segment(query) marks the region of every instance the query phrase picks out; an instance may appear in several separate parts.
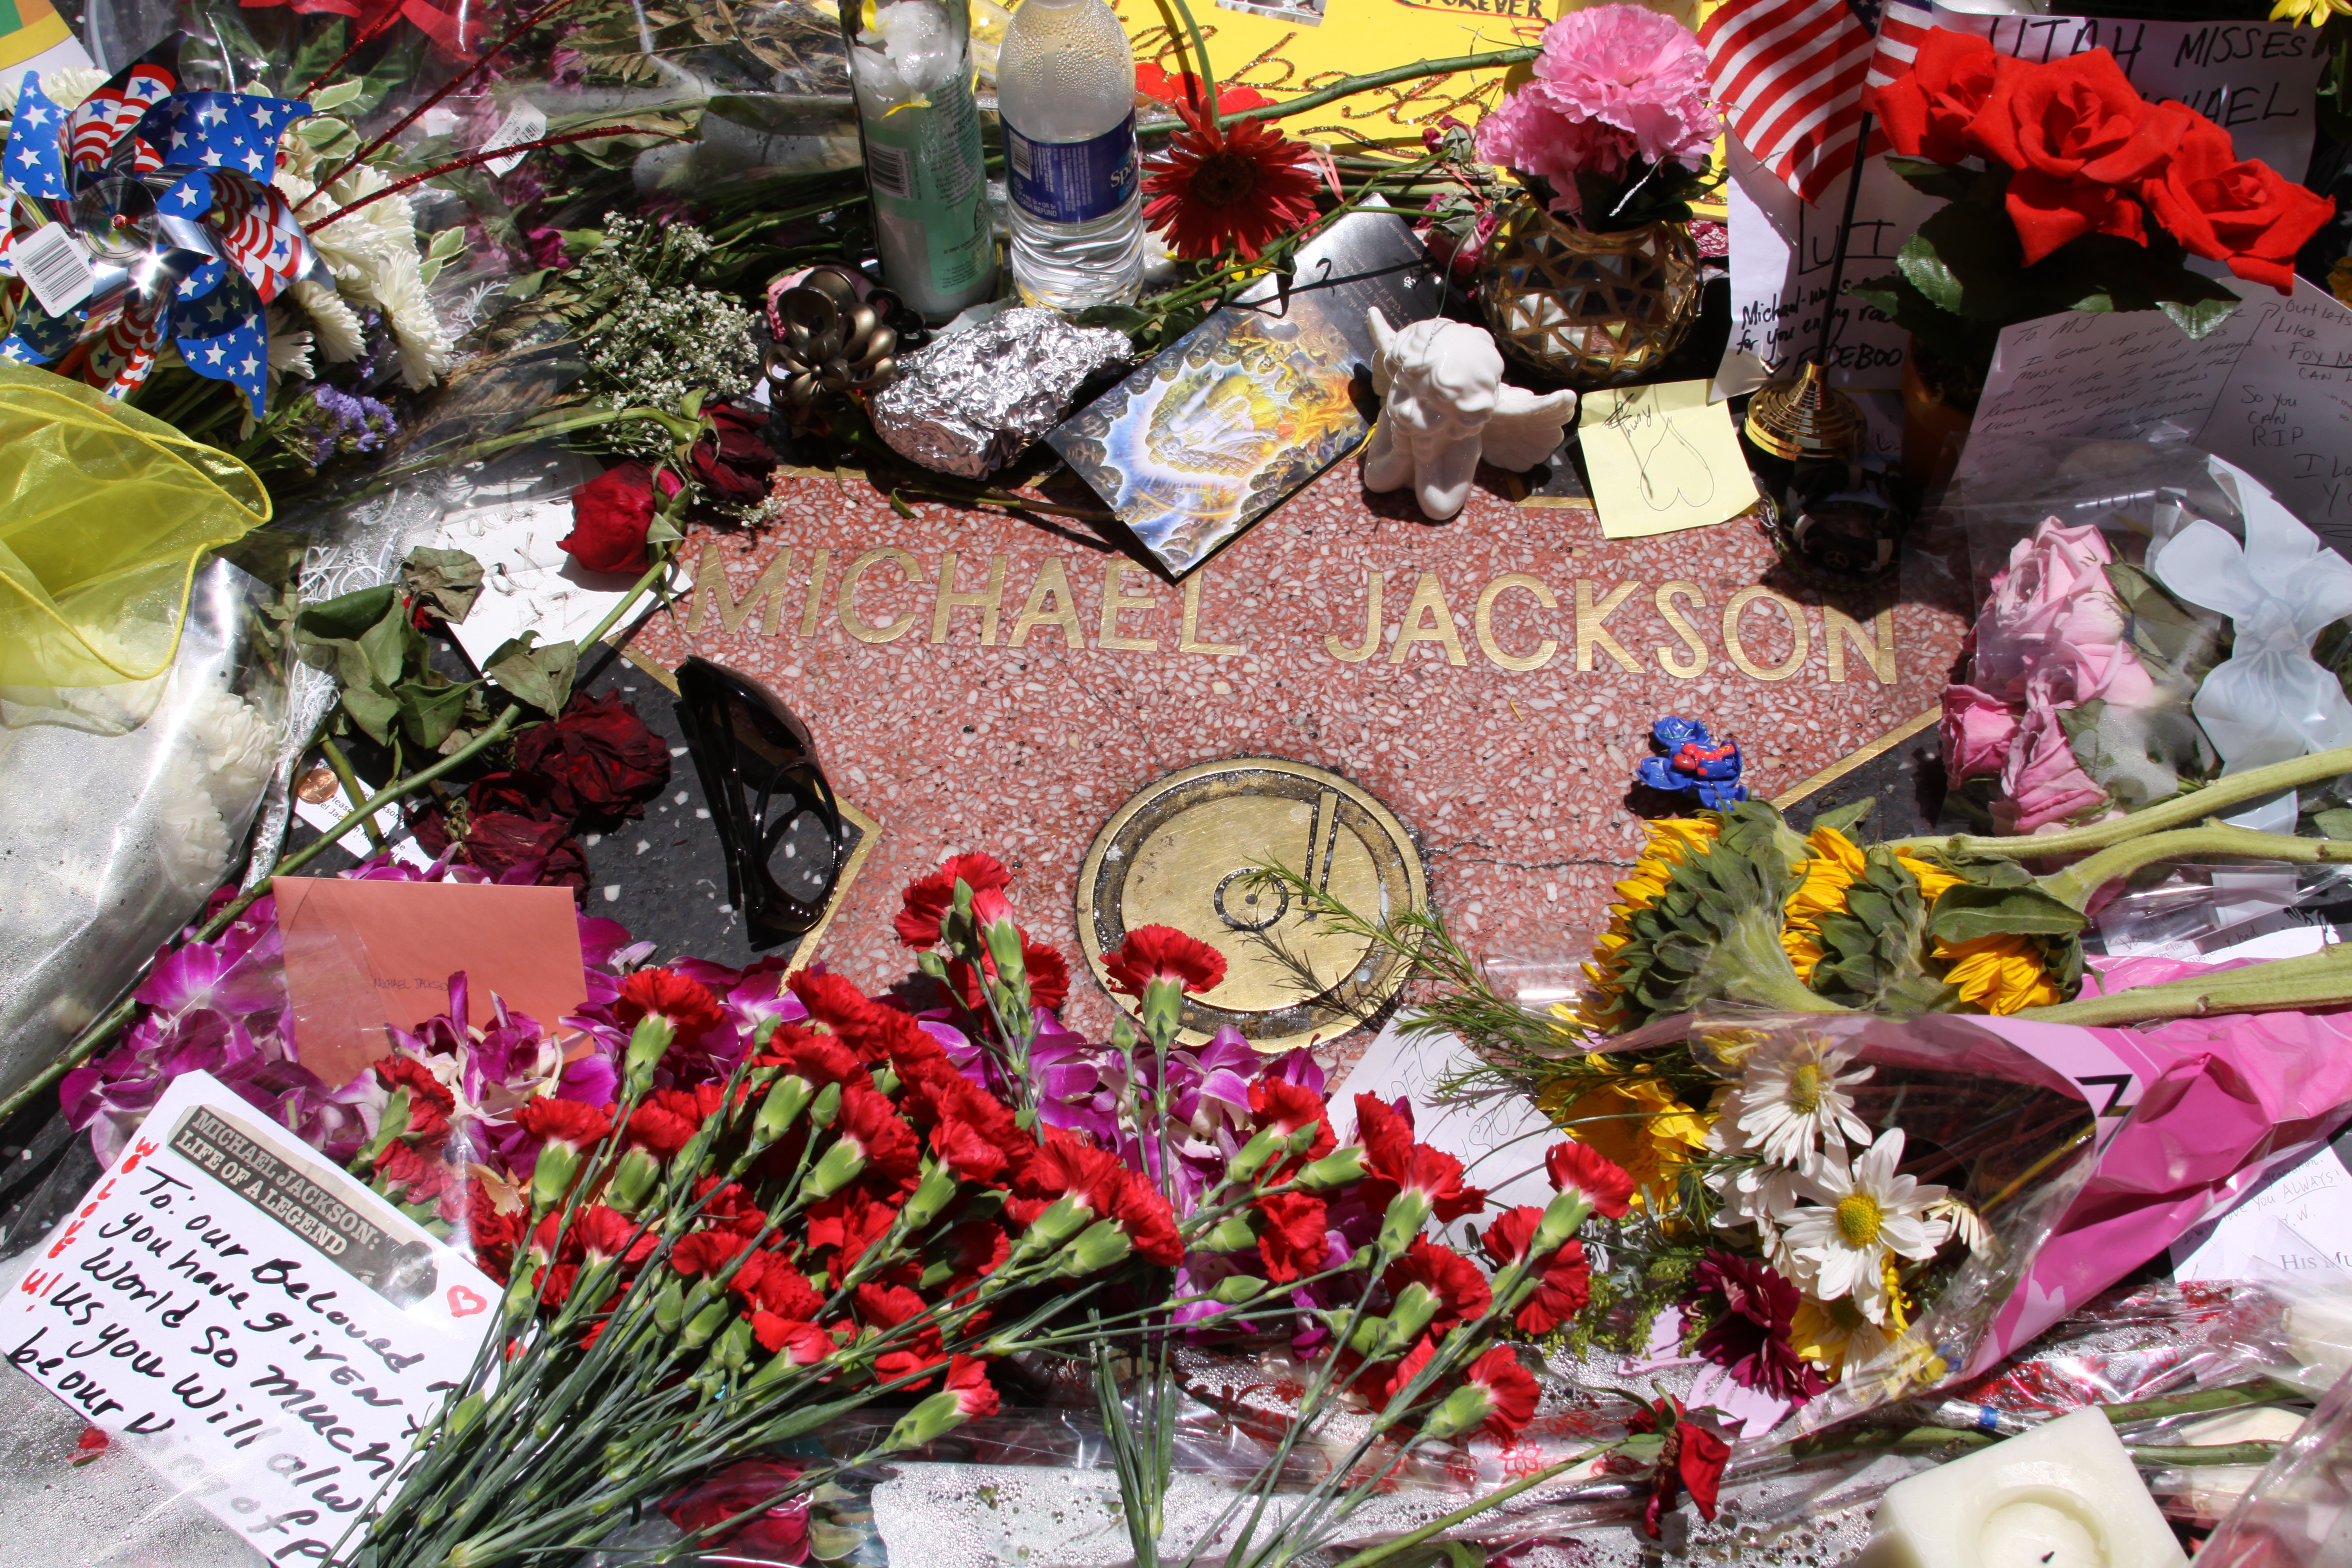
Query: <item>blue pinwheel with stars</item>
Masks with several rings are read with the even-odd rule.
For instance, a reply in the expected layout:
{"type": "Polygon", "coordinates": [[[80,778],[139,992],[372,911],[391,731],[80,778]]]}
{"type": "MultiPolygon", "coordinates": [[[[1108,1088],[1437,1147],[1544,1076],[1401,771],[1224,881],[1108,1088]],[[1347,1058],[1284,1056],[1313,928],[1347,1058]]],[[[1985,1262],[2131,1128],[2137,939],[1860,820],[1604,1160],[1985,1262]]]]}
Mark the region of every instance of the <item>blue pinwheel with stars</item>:
{"type": "Polygon", "coordinates": [[[25,80],[0,165],[11,205],[7,230],[0,238],[0,273],[44,285],[23,297],[0,357],[50,366],[118,396],[144,381],[164,344],[172,344],[191,372],[236,385],[257,417],[263,410],[268,363],[265,306],[316,264],[315,253],[287,200],[272,186],[282,132],[311,110],[301,101],[215,90],[182,91],[174,39],[126,68],[81,104],[67,110],[47,99],[34,76],[25,80]]]}

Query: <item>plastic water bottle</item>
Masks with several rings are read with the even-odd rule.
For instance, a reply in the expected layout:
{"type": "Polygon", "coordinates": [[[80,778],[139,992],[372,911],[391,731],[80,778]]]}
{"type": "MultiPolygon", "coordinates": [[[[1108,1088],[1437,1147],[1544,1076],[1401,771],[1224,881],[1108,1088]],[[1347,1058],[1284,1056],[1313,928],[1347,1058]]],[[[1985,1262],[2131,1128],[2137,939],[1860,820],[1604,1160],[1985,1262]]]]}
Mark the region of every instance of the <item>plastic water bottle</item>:
{"type": "Polygon", "coordinates": [[[995,296],[996,271],[994,240],[990,231],[980,119],[971,89],[968,0],[842,0],[883,281],[935,325],[995,296]]]}
{"type": "Polygon", "coordinates": [[[1005,136],[1013,279],[1025,301],[1065,310],[1132,301],[1139,293],[1142,264],[1139,176],[1134,121],[1135,70],[1131,47],[1116,16],[1105,0],[1023,0],[1003,43],[998,69],[999,105],[1005,136]]]}

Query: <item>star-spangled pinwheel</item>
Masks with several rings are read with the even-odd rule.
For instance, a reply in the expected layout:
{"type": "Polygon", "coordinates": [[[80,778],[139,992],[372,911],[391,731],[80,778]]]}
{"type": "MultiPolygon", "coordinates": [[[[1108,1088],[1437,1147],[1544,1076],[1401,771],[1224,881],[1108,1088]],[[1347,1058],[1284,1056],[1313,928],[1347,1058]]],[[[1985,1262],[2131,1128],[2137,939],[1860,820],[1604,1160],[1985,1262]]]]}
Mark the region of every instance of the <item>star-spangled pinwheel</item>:
{"type": "Polygon", "coordinates": [[[63,110],[42,95],[37,76],[25,79],[0,164],[0,177],[12,201],[6,235],[0,237],[0,274],[17,275],[14,253],[35,230],[57,222],[79,243],[92,265],[92,289],[79,302],[53,316],[29,293],[19,302],[14,331],[0,345],[0,357],[48,365],[118,396],[142,383],[167,340],[195,374],[231,383],[244,393],[257,418],[262,412],[269,362],[264,307],[314,264],[315,253],[287,200],[273,187],[279,139],[286,128],[312,111],[304,102],[233,92],[180,90],[176,38],[135,61],[75,109],[63,110]]]}

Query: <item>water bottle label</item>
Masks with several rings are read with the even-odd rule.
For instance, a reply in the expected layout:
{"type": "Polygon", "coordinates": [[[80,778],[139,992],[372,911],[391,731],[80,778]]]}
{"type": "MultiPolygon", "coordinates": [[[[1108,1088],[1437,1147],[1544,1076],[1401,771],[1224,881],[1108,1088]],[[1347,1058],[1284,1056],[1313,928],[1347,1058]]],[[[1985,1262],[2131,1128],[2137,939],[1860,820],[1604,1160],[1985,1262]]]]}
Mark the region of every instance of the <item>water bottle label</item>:
{"type": "Polygon", "coordinates": [[[966,79],[959,77],[934,89],[921,102],[877,118],[862,118],[866,170],[877,226],[887,242],[884,251],[886,280],[894,267],[926,268],[929,278],[910,279],[917,294],[948,295],[971,287],[993,269],[995,247],[988,225],[979,114],[966,79]]]}
{"type": "Polygon", "coordinates": [[[1138,165],[1134,118],[1131,113],[1121,124],[1097,136],[1079,142],[1061,142],[1036,141],[1022,134],[1008,121],[1003,126],[1011,199],[1034,218],[1058,224],[1087,223],[1114,214],[1130,199],[1137,187],[1138,165]]]}

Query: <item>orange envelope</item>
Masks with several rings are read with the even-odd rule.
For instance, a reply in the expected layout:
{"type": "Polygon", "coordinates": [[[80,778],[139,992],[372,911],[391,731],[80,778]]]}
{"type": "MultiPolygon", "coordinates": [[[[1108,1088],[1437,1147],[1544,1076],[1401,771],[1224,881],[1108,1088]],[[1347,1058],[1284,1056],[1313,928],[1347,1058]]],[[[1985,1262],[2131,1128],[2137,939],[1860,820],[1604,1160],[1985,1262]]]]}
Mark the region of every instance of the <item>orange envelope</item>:
{"type": "Polygon", "coordinates": [[[480,1026],[490,1021],[492,993],[552,1033],[560,1017],[581,1007],[586,997],[573,895],[562,888],[279,877],[274,886],[296,1043],[302,1064],[331,1085],[341,1086],[391,1052],[385,1025],[409,1028],[448,1009],[448,977],[461,969],[467,976],[468,1022],[480,1026]]]}

